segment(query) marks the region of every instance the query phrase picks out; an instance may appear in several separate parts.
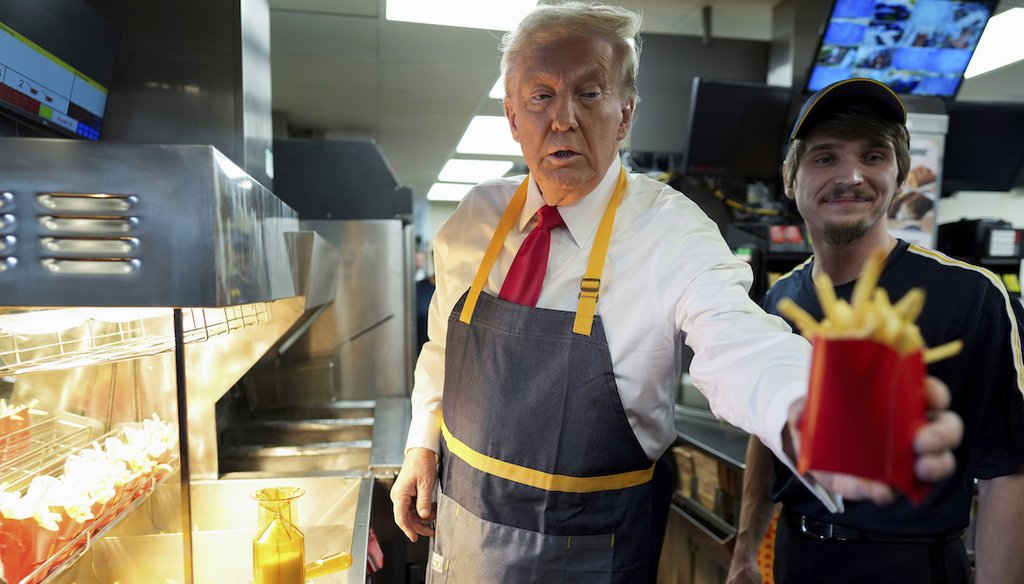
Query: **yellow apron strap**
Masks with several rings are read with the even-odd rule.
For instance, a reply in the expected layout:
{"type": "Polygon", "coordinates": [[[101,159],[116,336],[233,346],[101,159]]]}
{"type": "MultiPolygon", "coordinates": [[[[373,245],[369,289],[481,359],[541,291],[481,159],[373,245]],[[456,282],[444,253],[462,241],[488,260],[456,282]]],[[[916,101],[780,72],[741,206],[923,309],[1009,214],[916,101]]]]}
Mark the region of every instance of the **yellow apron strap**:
{"type": "Polygon", "coordinates": [[[514,464],[485,455],[473,449],[452,435],[442,418],[441,431],[450,452],[474,468],[490,475],[547,491],[554,491],[570,493],[591,493],[612,490],[619,490],[645,484],[652,479],[656,462],[648,468],[608,475],[581,477],[549,473],[514,464]]]}
{"type": "Polygon", "coordinates": [[[579,300],[573,329],[574,333],[586,336],[590,335],[597,302],[603,268],[607,253],[616,212],[625,191],[627,176],[624,167],[620,172],[616,188],[599,225],[584,277],[581,282],[579,300]]]}
{"type": "MultiPolygon", "coordinates": [[[[600,286],[600,280],[607,253],[616,212],[626,189],[627,175],[625,169],[621,168],[616,188],[600,222],[583,280],[581,281],[579,302],[573,329],[574,333],[589,336],[591,332],[600,286]]],[[[508,234],[518,219],[525,204],[527,194],[529,177],[527,177],[520,186],[509,203],[493,235],[471,286],[460,315],[460,322],[470,324],[475,307],[492,268],[508,234]]]]}
{"type": "Polygon", "coordinates": [[[509,232],[519,217],[526,201],[529,177],[527,176],[514,195],[506,209],[492,237],[470,289],[465,303],[460,315],[460,319],[463,323],[470,324],[477,302],[491,270],[509,232]]]}

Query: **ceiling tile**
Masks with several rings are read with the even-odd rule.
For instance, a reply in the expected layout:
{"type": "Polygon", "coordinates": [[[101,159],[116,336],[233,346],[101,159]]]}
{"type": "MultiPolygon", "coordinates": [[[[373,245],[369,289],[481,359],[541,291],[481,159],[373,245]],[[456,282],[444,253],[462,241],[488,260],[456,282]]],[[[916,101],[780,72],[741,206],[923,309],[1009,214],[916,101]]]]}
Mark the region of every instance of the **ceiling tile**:
{"type": "Polygon", "coordinates": [[[379,0],[270,0],[269,5],[272,11],[289,11],[328,14],[341,14],[355,16],[377,17],[379,13],[379,0]]]}
{"type": "Polygon", "coordinates": [[[376,19],[289,12],[271,12],[271,47],[272,55],[285,54],[307,54],[340,56],[350,60],[376,60],[378,56],[376,19]]]}

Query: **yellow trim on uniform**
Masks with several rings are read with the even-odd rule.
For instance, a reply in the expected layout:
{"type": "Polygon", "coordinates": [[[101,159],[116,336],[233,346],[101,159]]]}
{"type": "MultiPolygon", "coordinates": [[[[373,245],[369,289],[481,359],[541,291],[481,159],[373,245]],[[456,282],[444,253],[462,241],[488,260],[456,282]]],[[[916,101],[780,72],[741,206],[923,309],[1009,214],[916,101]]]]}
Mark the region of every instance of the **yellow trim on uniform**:
{"type": "Polygon", "coordinates": [[[479,453],[453,436],[442,419],[441,429],[449,451],[477,470],[504,479],[547,491],[553,491],[571,493],[589,493],[629,488],[647,483],[653,478],[654,464],[646,469],[610,475],[587,477],[578,477],[548,473],[513,464],[479,453]]]}
{"type": "Polygon", "coordinates": [[[788,278],[798,272],[802,271],[813,259],[813,255],[811,255],[802,262],[793,268],[788,272],[782,275],[775,281],[776,283],[783,280],[788,278]]]}
{"type": "MultiPolygon", "coordinates": [[[[625,168],[620,168],[619,178],[611,199],[603,215],[597,231],[585,274],[580,286],[580,294],[573,329],[574,333],[589,336],[591,332],[600,286],[600,280],[608,248],[617,207],[620,203],[626,189],[627,175],[625,168]]],[[[494,232],[472,283],[460,315],[460,321],[470,325],[477,302],[496,259],[500,253],[506,238],[522,212],[527,196],[529,177],[527,177],[516,191],[505,210],[494,232]]]]}
{"type": "Polygon", "coordinates": [[[991,281],[1002,294],[1011,330],[1011,350],[1014,356],[1014,366],[1017,372],[1017,380],[1018,390],[1024,393],[1024,359],[1022,359],[1020,333],[1012,305],[1013,300],[1009,296],[1001,279],[992,272],[982,267],[955,259],[936,251],[910,243],[909,250],[937,261],[942,264],[967,269],[981,274],[991,281]]]}

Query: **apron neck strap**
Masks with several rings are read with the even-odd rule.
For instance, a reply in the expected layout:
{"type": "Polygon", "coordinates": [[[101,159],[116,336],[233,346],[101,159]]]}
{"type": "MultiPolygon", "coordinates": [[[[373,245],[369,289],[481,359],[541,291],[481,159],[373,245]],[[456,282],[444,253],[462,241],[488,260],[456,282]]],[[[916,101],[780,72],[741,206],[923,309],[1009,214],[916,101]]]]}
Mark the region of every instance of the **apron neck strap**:
{"type": "MultiPolygon", "coordinates": [[[[625,169],[621,168],[615,190],[606,208],[598,228],[586,271],[580,285],[579,301],[573,328],[574,332],[586,336],[590,335],[600,288],[600,280],[609,244],[616,211],[626,190],[627,175],[625,169]]],[[[460,315],[460,321],[470,324],[477,302],[488,277],[509,233],[521,214],[527,195],[529,177],[527,176],[510,201],[493,234],[470,289],[460,315]]]]}

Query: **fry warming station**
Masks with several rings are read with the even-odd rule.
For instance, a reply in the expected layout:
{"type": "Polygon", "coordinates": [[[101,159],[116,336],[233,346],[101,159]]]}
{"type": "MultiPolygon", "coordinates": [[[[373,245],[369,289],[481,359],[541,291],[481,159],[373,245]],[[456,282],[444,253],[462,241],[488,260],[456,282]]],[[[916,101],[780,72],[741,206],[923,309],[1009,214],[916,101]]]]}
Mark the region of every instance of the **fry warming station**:
{"type": "MultiPolygon", "coordinates": [[[[306,562],[341,552],[352,553],[352,568],[317,578],[315,582],[365,582],[374,479],[369,467],[369,435],[359,443],[368,453],[351,465],[313,472],[301,466],[280,472],[224,471],[219,453],[232,438],[218,418],[218,403],[259,360],[272,361],[304,332],[334,298],[339,250],[314,232],[301,230],[296,212],[211,146],[119,144],[21,138],[0,140],[0,399],[0,561],[6,583],[58,582],[63,583],[155,582],[246,583],[253,580],[252,540],[257,528],[257,489],[286,485],[303,489],[296,522],[305,535],[306,562]]],[[[339,418],[356,417],[373,427],[373,400],[350,406],[338,404],[339,418]]]]}

